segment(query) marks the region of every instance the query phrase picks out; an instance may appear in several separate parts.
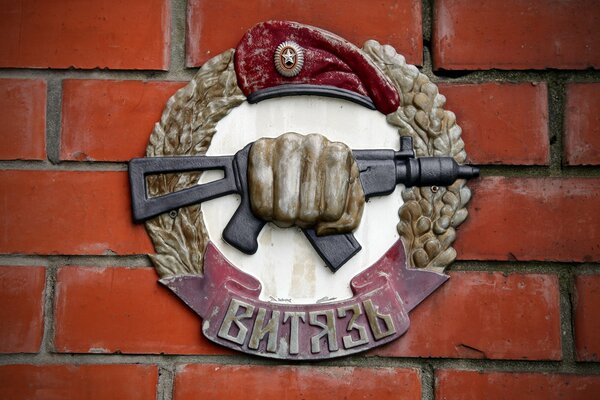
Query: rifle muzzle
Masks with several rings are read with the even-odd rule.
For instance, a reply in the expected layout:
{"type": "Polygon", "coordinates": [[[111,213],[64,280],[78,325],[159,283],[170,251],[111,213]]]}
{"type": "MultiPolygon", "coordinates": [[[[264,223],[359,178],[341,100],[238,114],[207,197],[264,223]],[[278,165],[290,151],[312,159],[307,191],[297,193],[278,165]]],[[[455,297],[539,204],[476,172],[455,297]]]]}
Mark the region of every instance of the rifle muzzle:
{"type": "Polygon", "coordinates": [[[470,179],[479,176],[479,169],[468,165],[459,165],[452,157],[423,157],[419,158],[406,160],[404,166],[397,165],[396,172],[396,179],[397,183],[403,183],[406,187],[417,186],[447,186],[452,184],[458,179],[470,179]]]}

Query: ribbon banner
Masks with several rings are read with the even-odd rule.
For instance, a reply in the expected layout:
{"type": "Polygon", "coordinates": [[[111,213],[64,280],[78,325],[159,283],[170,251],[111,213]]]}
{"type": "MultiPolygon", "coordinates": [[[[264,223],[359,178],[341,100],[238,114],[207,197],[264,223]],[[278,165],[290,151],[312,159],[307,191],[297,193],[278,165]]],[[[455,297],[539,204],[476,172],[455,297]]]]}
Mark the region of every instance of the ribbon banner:
{"type": "Polygon", "coordinates": [[[447,275],[407,268],[402,242],[397,241],[380,260],[353,278],[350,284],[354,295],[351,299],[332,302],[312,304],[288,304],[260,301],[261,285],[259,281],[230,264],[211,242],[207,246],[204,263],[204,275],[180,275],[160,280],[168,287],[203,319],[203,334],[212,341],[226,347],[247,353],[271,358],[305,360],[333,358],[361,352],[397,339],[406,332],[410,325],[408,313],[448,279],[447,275]]]}

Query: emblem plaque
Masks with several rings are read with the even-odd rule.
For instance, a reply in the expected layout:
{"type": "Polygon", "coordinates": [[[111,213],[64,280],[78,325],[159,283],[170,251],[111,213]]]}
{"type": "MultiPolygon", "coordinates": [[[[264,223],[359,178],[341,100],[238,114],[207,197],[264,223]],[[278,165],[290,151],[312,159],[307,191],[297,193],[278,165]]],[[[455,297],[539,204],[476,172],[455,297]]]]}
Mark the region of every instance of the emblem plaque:
{"type": "Polygon", "coordinates": [[[237,46],[207,61],[190,83],[171,98],[152,133],[145,158],[131,160],[129,169],[134,220],[144,221],[157,251],[150,256],[163,283],[203,319],[202,333],[212,341],[229,348],[264,357],[303,360],[332,358],[364,351],[400,338],[409,328],[409,312],[447,280],[443,269],[455,259],[455,230],[466,218],[470,193],[465,180],[478,176],[477,168],[463,165],[466,155],[454,114],[443,109],[445,100],[431,81],[389,46],[369,40],[361,50],[336,35],[314,27],[286,21],[269,21],[257,25],[248,31],[237,46]]]}

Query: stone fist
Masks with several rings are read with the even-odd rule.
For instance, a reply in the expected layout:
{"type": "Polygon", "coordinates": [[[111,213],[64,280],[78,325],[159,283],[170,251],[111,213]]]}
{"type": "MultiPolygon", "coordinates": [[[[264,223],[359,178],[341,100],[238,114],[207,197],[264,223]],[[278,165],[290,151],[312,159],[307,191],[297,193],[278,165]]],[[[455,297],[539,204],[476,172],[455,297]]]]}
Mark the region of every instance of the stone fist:
{"type": "Polygon", "coordinates": [[[263,138],[256,141],[251,147],[248,164],[248,178],[251,206],[255,215],[280,227],[288,227],[294,225],[304,228],[314,227],[318,235],[337,233],[349,233],[359,225],[364,206],[364,194],[360,180],[358,167],[348,146],[339,142],[331,142],[320,134],[301,135],[296,133],[287,133],[275,138],[263,138]]]}

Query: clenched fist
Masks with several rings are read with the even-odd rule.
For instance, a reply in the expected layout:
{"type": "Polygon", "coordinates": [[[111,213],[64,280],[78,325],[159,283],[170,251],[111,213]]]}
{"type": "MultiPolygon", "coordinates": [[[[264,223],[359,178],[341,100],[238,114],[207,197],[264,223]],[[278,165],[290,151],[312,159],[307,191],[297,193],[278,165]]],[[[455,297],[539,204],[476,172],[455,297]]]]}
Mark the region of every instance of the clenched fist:
{"type": "Polygon", "coordinates": [[[359,171],[350,149],[343,143],[330,141],[322,135],[312,134],[305,136],[295,133],[287,133],[275,138],[263,138],[256,141],[251,147],[248,165],[248,177],[251,205],[255,215],[280,227],[288,227],[294,225],[304,228],[314,227],[318,235],[337,233],[349,233],[359,225],[364,206],[364,194],[359,178],[359,171]]]}

